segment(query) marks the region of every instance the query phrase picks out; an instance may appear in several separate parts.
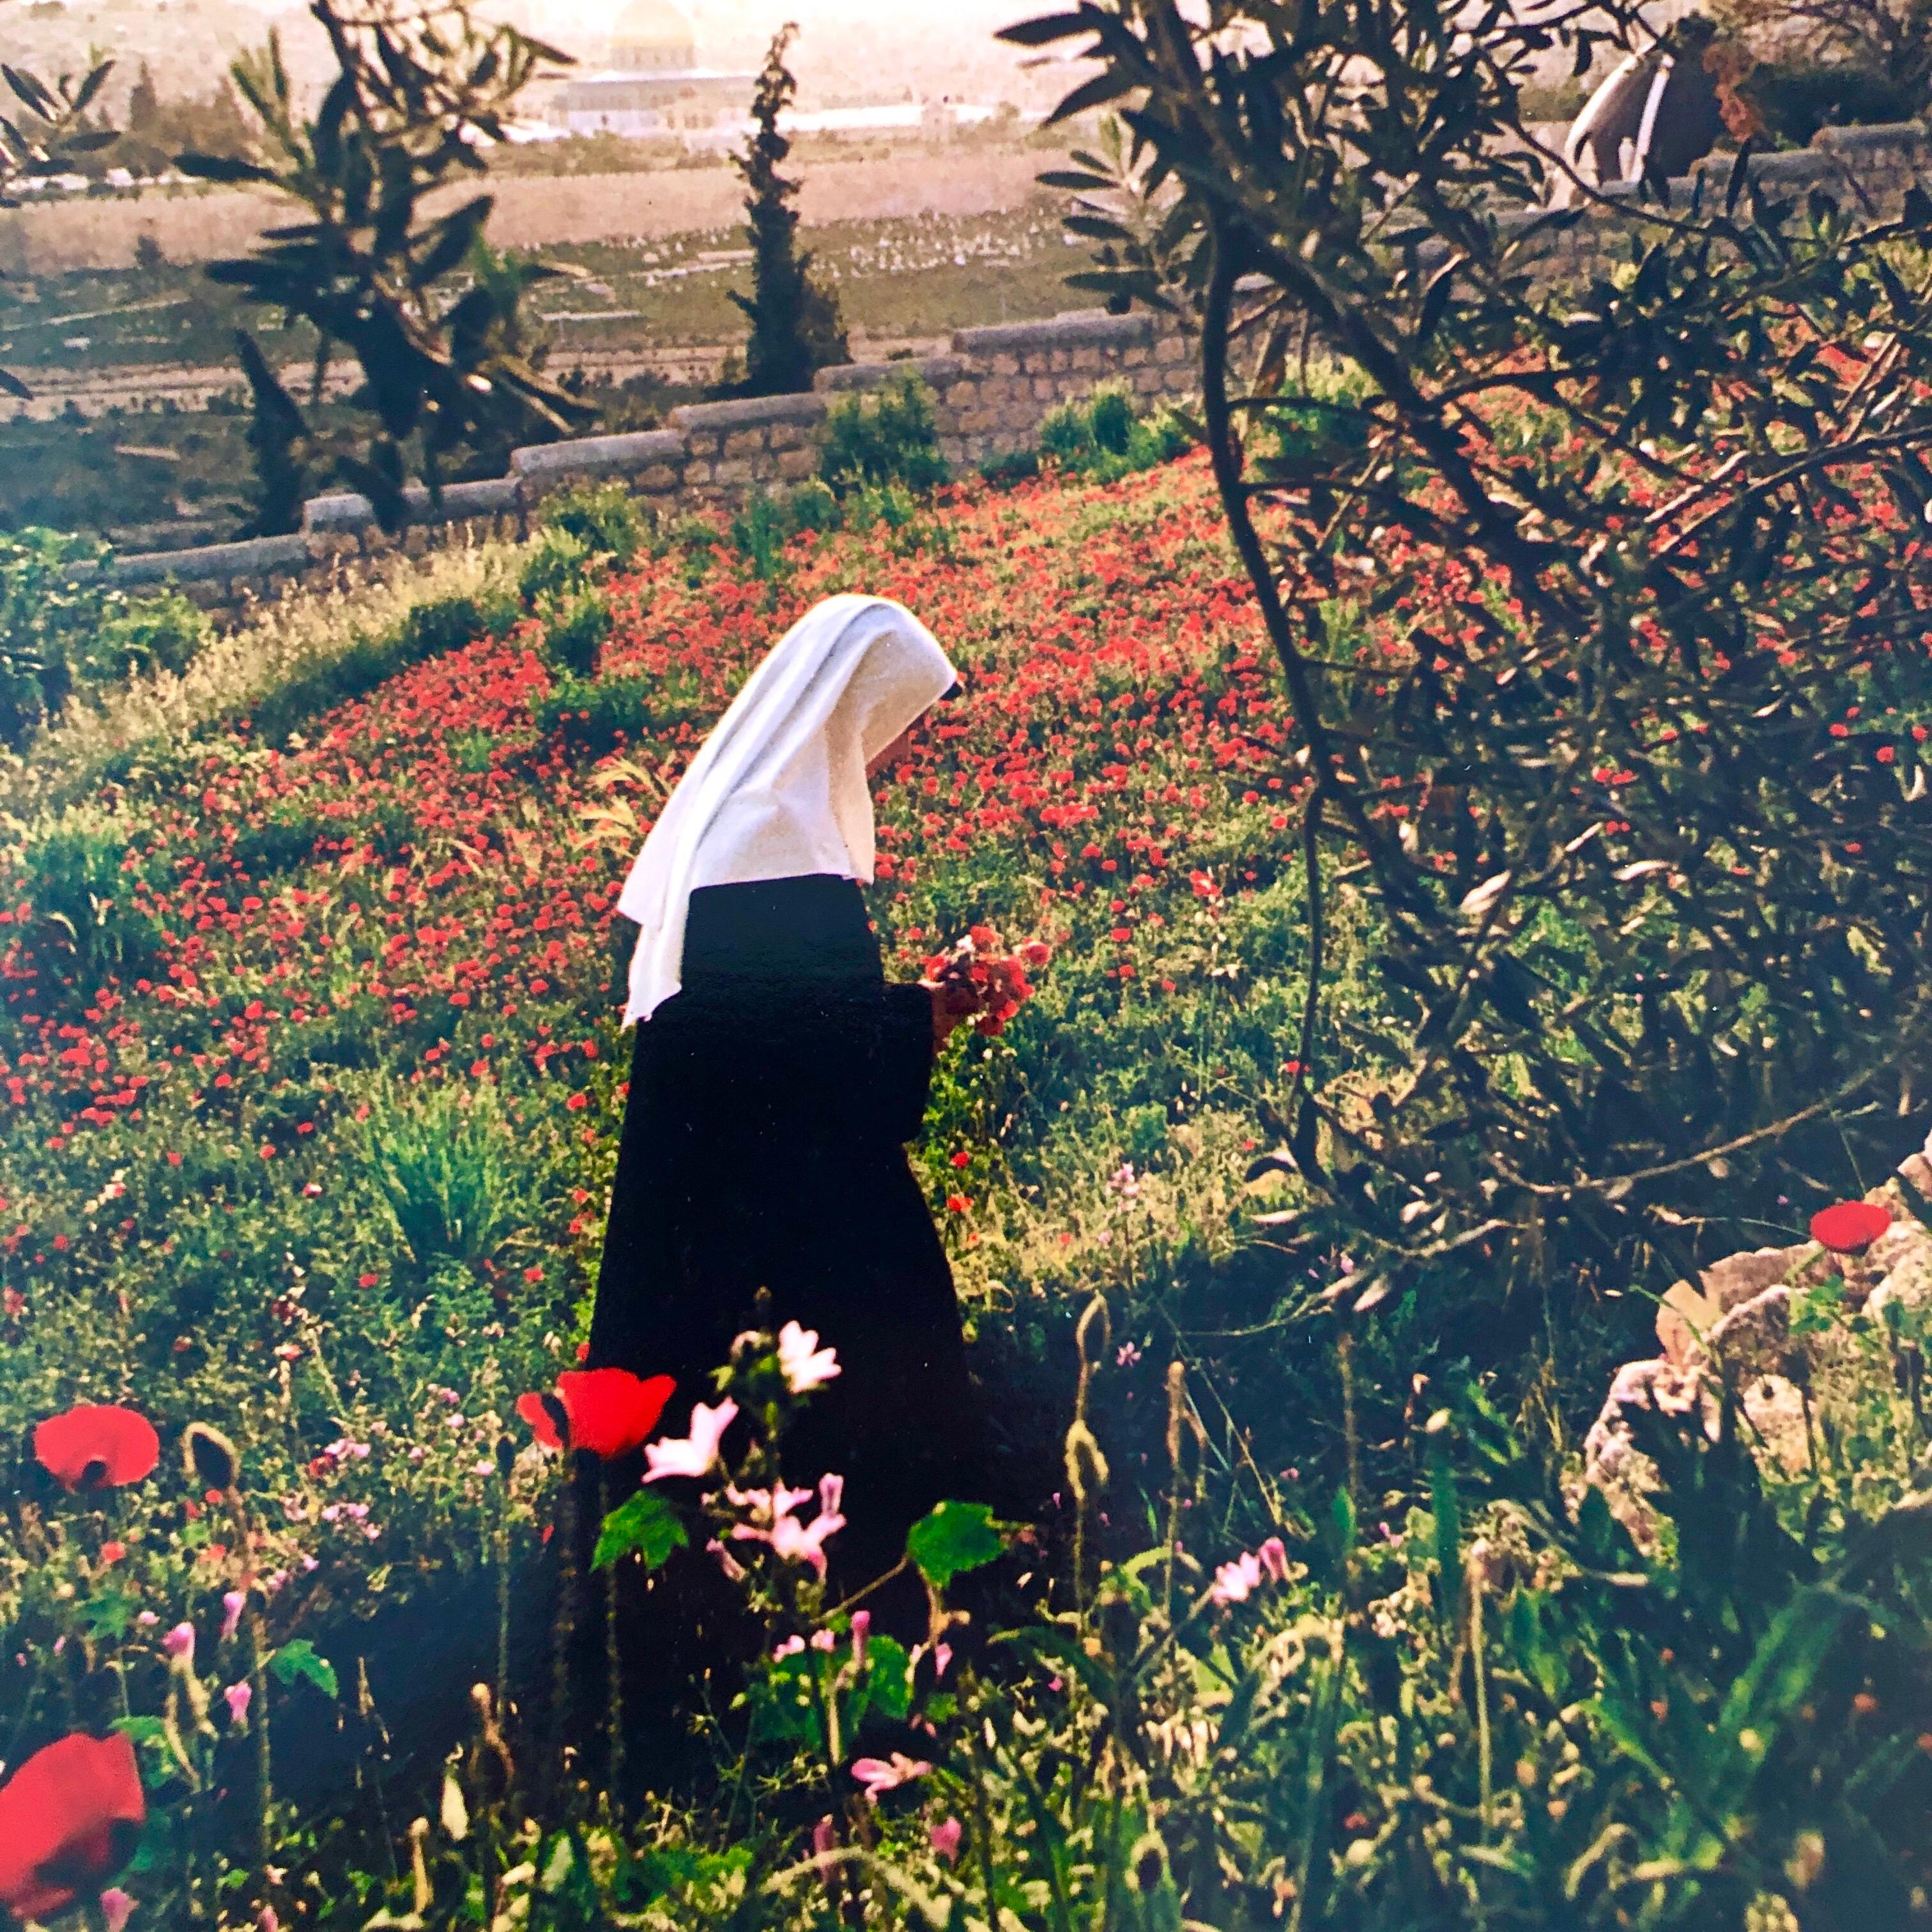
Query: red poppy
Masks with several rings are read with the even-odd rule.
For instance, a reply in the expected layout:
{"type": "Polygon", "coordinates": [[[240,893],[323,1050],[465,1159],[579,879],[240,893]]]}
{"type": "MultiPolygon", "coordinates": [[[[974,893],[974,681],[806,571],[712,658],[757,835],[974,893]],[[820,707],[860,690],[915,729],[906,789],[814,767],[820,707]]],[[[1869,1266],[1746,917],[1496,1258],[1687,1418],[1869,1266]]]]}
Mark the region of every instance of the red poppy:
{"type": "Polygon", "coordinates": [[[146,1819],[145,1802],[132,1741],[120,1732],[99,1739],[76,1732],[50,1744],[29,1757],[0,1789],[0,1901],[21,1921],[46,1918],[64,1910],[84,1892],[96,1891],[117,1872],[131,1856],[146,1819]]]}
{"type": "Polygon", "coordinates": [[[639,1448],[655,1426],[676,1385],[673,1378],[662,1376],[642,1379],[630,1372],[615,1368],[567,1371],[559,1376],[556,1394],[531,1393],[518,1398],[516,1412],[531,1425],[538,1441],[549,1448],[584,1449],[606,1458],[618,1456],[639,1448]]]}
{"type": "Polygon", "coordinates": [[[1861,1254],[1892,1226],[1892,1217],[1885,1206],[1864,1202],[1839,1203],[1817,1213],[1811,1218],[1808,1228],[1813,1239],[1834,1253],[1861,1254]]]}
{"type": "Polygon", "coordinates": [[[152,1472],[159,1459],[160,1442],[154,1426],[137,1412],[116,1405],[82,1405],[39,1423],[34,1433],[34,1453],[40,1462],[69,1490],[119,1486],[140,1481],[152,1472]]]}

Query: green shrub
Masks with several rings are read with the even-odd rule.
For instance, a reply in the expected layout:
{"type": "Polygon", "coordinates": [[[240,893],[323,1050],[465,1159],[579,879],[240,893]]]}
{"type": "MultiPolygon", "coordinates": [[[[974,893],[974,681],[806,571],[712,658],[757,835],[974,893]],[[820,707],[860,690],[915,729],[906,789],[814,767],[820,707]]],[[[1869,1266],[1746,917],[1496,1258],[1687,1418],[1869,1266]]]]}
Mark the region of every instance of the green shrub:
{"type": "Polygon", "coordinates": [[[546,629],[545,654],[553,664],[580,678],[595,678],[601,650],[610,631],[610,614],[607,600],[596,590],[586,590],[561,606],[551,617],[546,629]]]}
{"type": "Polygon", "coordinates": [[[730,523],[730,537],[733,548],[748,562],[756,577],[768,580],[777,573],[783,545],[795,532],[782,501],[760,490],[750,497],[730,523]]]}
{"type": "MultiPolygon", "coordinates": [[[[1145,418],[1138,415],[1134,393],[1124,384],[1116,382],[1099,385],[1085,400],[1060,403],[1042,418],[1038,434],[1038,459],[1061,470],[1107,482],[1168,460],[1185,449],[1192,440],[1188,429],[1171,407],[1163,405],[1145,418]]],[[[1018,469],[1006,473],[1031,473],[1018,469]]]]}
{"type": "Polygon", "coordinates": [[[400,1238],[418,1266],[427,1271],[444,1258],[474,1265],[493,1257],[515,1226],[518,1204],[514,1139],[493,1088],[482,1085],[469,1088],[438,1088],[417,1097],[393,1087],[379,1090],[364,1126],[364,1149],[370,1172],[400,1238]]]}
{"type": "Polygon", "coordinates": [[[238,869],[255,879],[292,869],[310,858],[316,841],[328,830],[328,822],[291,800],[274,807],[258,824],[243,827],[234,835],[232,860],[238,869]]]}
{"type": "Polygon", "coordinates": [[[125,821],[96,807],[85,806],[62,819],[29,844],[23,858],[25,893],[31,913],[26,930],[26,947],[42,979],[41,1000],[50,1005],[45,982],[74,976],[80,991],[88,993],[108,974],[130,980],[153,966],[161,955],[161,932],[153,916],[134,901],[139,874],[129,868],[130,835],[125,821]]]}
{"type": "Polygon", "coordinates": [[[610,677],[591,682],[567,674],[556,679],[550,692],[535,706],[534,716],[540,730],[559,735],[566,742],[596,757],[667,729],[698,715],[703,697],[694,679],[672,685],[638,676],[610,677]]]}
{"type": "Polygon", "coordinates": [[[1768,134],[1782,146],[1804,147],[1825,127],[1908,121],[1916,110],[1910,91],[1876,70],[1855,64],[1820,64],[1801,61],[1762,64],[1754,70],[1741,84],[1738,92],[1757,112],[1768,134]]]}
{"type": "Polygon", "coordinates": [[[552,528],[542,531],[528,549],[518,574],[518,590],[526,608],[539,610],[572,595],[590,583],[595,554],[589,541],[572,529],[552,528]]]}
{"type": "Polygon", "coordinates": [[[632,494],[620,484],[578,484],[546,500],[538,517],[540,530],[574,537],[589,552],[607,556],[620,568],[629,566],[644,545],[648,534],[645,519],[632,494]]]}
{"type": "Polygon", "coordinates": [[[981,474],[989,483],[1000,484],[1022,481],[1036,476],[1040,470],[1040,455],[1037,449],[1012,451],[988,458],[980,466],[981,474]]]}
{"type": "Polygon", "coordinates": [[[820,472],[826,483],[842,501],[862,488],[897,484],[914,491],[926,490],[946,480],[949,469],[938,449],[931,390],[909,372],[895,377],[871,395],[854,394],[835,403],[828,413],[823,436],[820,472]]]}
{"type": "Polygon", "coordinates": [[[158,670],[183,671],[212,634],[209,620],[191,602],[174,589],[139,598],[118,590],[98,572],[105,548],[92,538],[36,528],[15,535],[0,534],[0,741],[18,745],[60,710],[74,692],[114,683],[130,674],[158,670]]]}

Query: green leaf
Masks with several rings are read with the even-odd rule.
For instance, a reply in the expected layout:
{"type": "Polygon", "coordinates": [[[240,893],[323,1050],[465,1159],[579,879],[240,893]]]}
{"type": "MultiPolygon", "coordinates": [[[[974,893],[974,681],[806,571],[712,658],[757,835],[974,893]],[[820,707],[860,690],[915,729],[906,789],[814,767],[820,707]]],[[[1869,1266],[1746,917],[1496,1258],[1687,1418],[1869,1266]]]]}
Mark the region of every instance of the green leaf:
{"type": "Polygon", "coordinates": [[[593,1555],[593,1569],[608,1568],[626,1556],[637,1555],[648,1570],[658,1569],[676,1549],[688,1546],[688,1538],[684,1525],[665,1499],[654,1490],[642,1490],[603,1518],[593,1555]]]}
{"type": "Polygon", "coordinates": [[[338,1696],[338,1682],[334,1668],[326,1659],[317,1654],[310,1639],[295,1638],[277,1650],[270,1658],[268,1667],[271,1676],[284,1685],[292,1685],[298,1682],[308,1682],[332,1700],[338,1696]]]}
{"type": "Polygon", "coordinates": [[[983,1504],[944,1501],[909,1530],[906,1550],[922,1574],[936,1590],[944,1591],[955,1576],[982,1566],[998,1557],[1005,1546],[989,1507],[983,1504]]]}

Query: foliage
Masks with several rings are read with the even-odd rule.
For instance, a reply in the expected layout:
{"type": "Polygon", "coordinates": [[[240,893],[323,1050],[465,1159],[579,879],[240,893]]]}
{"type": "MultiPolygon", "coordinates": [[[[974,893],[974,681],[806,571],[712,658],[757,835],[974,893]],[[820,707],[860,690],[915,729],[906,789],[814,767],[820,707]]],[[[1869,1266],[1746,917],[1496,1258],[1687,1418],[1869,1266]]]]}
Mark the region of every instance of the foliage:
{"type": "MultiPolygon", "coordinates": [[[[1714,16],[1774,66],[1774,74],[1814,103],[1829,80],[1846,89],[1861,76],[1870,76],[1864,98],[1870,100],[1880,90],[1899,105],[1897,119],[1923,113],[1932,100],[1932,10],[1925,0],[1717,0],[1714,16]]],[[[1882,118],[1875,112],[1844,116],[1846,119],[1882,118]]]]}
{"type": "Polygon", "coordinates": [[[18,746],[56,714],[72,694],[113,683],[132,673],[181,672],[206,641],[210,626],[202,612],[176,590],[135,597],[112,589],[100,574],[103,548],[90,540],[39,529],[0,536],[0,742],[18,746]]]}
{"type": "MultiPolygon", "coordinates": [[[[118,137],[114,130],[88,124],[88,110],[98,98],[112,71],[112,62],[96,60],[82,76],[63,75],[50,87],[29,70],[5,65],[3,76],[15,101],[16,119],[0,113],[0,209],[18,206],[19,190],[29,176],[58,171],[112,144],[118,137]]],[[[25,399],[32,393],[18,376],[0,367],[0,394],[25,399]]]]}
{"type": "Polygon", "coordinates": [[[316,0],[311,9],[328,37],[338,70],[313,120],[302,118],[278,40],[235,63],[232,77],[255,120],[264,159],[188,153],[179,165],[200,178],[269,189],[302,212],[304,220],[266,235],[254,254],[212,264],[209,276],[309,325],[316,335],[314,402],[329,355],[339,345],[356,357],[364,379],[351,404],[374,420],[368,436],[325,435],[308,428],[303,410],[260,353],[244,351],[264,461],[259,520],[287,518],[292,462],[325,468],[368,497],[387,530],[404,520],[408,475],[418,470],[435,500],[445,470],[462,446],[496,448],[518,432],[566,430],[579,412],[569,396],[542,374],[520,307],[526,286],[556,272],[490,252],[481,239],[491,197],[478,194],[443,213],[430,214],[426,201],[485,168],[485,145],[500,141],[518,98],[555,52],[509,27],[480,24],[463,5],[440,0],[362,16],[316,0]]]}
{"type": "Polygon", "coordinates": [[[1740,162],[1726,194],[1636,214],[1626,262],[1551,303],[1529,273],[1544,230],[1500,219],[1540,206],[1547,170],[1520,127],[1518,88],[1559,36],[1582,56],[1622,15],[1467,24],[1393,0],[1331,0],[1289,22],[1264,9],[1221,10],[1210,34],[1165,0],[1123,0],[1009,31],[1030,45],[1078,39],[1100,64],[1063,109],[1118,100],[1135,138],[1127,175],[1083,165],[1088,228],[1114,250],[1100,278],[1186,315],[1201,332],[1208,441],[1234,537],[1285,676],[1294,720],[1292,821],[1308,884],[1314,950],[1288,1104],[1264,1114],[1310,1210],[1287,1244],[1310,1254],[1345,1244],[1361,1270],[1344,1292],[1372,1305],[1420,1288],[1473,1310],[1554,1280],[1662,1288],[1704,1258],[1744,1244],[1792,1182],[1813,1200],[1898,1157],[1898,1127],[1932,1076],[1917,949],[1932,904],[1919,863],[1929,823],[1916,740],[1900,722],[1922,678],[1932,580],[1919,530],[1932,494],[1932,349],[1919,326],[1932,202],[1915,192],[1898,220],[1778,202],[1740,162]],[[1379,1014],[1352,1016],[1348,1052],[1324,1058],[1322,962],[1328,866],[1342,866],[1383,921],[1379,1014]],[[1361,389],[1325,406],[1334,431],[1311,441],[1292,365],[1310,332],[1354,364],[1361,389]],[[1156,251],[1106,212],[1139,188],[1167,208],[1156,251]],[[1360,612],[1380,640],[1372,674],[1340,646],[1360,612]],[[1263,427],[1286,405],[1303,427],[1280,455],[1263,427]],[[1364,46],[1387,48],[1382,86],[1352,64],[1364,46]]]}
{"type": "Polygon", "coordinates": [[[470,1094],[443,1088],[421,1099],[388,1095],[374,1102],[364,1126],[363,1157],[408,1254],[425,1270],[445,1257],[473,1267],[493,1259],[514,1226],[517,1209],[508,1126],[493,1091],[486,1086],[470,1094]]]}
{"type": "Polygon", "coordinates": [[[931,392],[910,372],[892,376],[871,394],[855,392],[835,401],[828,411],[822,436],[819,473],[827,486],[841,499],[865,489],[898,484],[914,491],[931,488],[945,480],[948,468],[939,452],[931,392]]]}
{"type": "Polygon", "coordinates": [[[630,566],[645,544],[648,530],[634,497],[622,485],[578,483],[546,498],[536,519],[540,530],[559,531],[577,539],[592,553],[604,557],[620,570],[630,566]]]}
{"type": "Polygon", "coordinates": [[[1739,83],[1739,94],[1754,110],[1766,133],[1782,145],[1805,147],[1822,127],[1901,122],[1912,118],[1916,105],[1906,88],[1870,68],[1850,64],[1822,64],[1809,62],[1766,62],[1756,64],[1739,83]]]}
{"type": "Polygon", "coordinates": [[[1058,404],[1042,418],[1038,434],[1039,455],[1057,467],[1106,482],[1173,459],[1192,441],[1188,428],[1171,407],[1164,406],[1148,416],[1140,415],[1132,389],[1123,383],[1098,385],[1088,398],[1058,404]]]}
{"type": "Polygon", "coordinates": [[[787,25],[770,42],[754,94],[750,116],[756,131],[733,159],[746,185],[747,231],[752,251],[752,293],[731,291],[731,298],[750,322],[743,380],[733,386],[736,393],[753,397],[808,390],[817,369],[849,359],[836,296],[812,274],[812,256],[797,246],[797,212],[790,206],[800,184],[778,172],[792,146],[777,124],[795,94],[796,82],[785,60],[796,28],[787,25]]]}
{"type": "Polygon", "coordinates": [[[554,611],[545,626],[545,650],[551,662],[564,671],[580,678],[595,678],[602,646],[610,631],[609,604],[596,590],[586,590],[554,611]]]}

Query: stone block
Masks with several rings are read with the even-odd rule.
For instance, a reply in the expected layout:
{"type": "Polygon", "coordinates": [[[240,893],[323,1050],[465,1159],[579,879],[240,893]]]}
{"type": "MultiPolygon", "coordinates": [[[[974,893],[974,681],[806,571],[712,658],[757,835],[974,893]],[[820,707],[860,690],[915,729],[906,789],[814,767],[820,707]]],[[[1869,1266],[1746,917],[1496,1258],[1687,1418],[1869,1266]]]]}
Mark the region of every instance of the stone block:
{"type": "Polygon", "coordinates": [[[674,430],[659,430],[578,439],[526,447],[513,451],[510,461],[512,478],[546,482],[553,488],[577,476],[633,472],[657,462],[678,460],[683,454],[683,440],[674,430]]]}
{"type": "Polygon", "coordinates": [[[841,392],[878,388],[909,372],[936,392],[941,392],[968,374],[967,364],[961,356],[943,354],[925,358],[906,358],[837,365],[820,370],[813,380],[814,389],[821,392],[841,392]]]}
{"type": "Polygon", "coordinates": [[[971,380],[962,378],[953,382],[944,393],[943,400],[948,406],[957,409],[968,409],[974,404],[977,395],[977,386],[971,380]]]}
{"type": "Polygon", "coordinates": [[[721,458],[712,468],[710,482],[718,486],[745,487],[758,481],[755,466],[750,460],[742,458],[721,458]]]}
{"type": "Polygon", "coordinates": [[[183,585],[212,580],[258,581],[274,570],[305,566],[312,560],[306,536],[296,533],[167,552],[140,554],[113,559],[108,568],[110,580],[118,586],[165,584],[171,579],[183,585]]]}
{"type": "Polygon", "coordinates": [[[1009,352],[994,353],[989,358],[992,375],[1000,377],[1017,376],[1022,372],[1022,362],[1018,355],[1009,352]]]}
{"type": "Polygon", "coordinates": [[[752,456],[766,448],[766,430],[758,428],[748,428],[729,432],[722,440],[722,454],[728,458],[752,456]]]}
{"type": "Polygon", "coordinates": [[[783,451],[778,457],[776,466],[777,476],[788,482],[796,482],[814,474],[818,468],[818,452],[808,446],[783,451]]]}
{"type": "Polygon", "coordinates": [[[1031,394],[1036,399],[1050,404],[1063,393],[1064,386],[1055,382],[1050,375],[1042,374],[1035,376],[1031,382],[1031,394]]]}
{"type": "Polygon", "coordinates": [[[769,397],[738,398],[724,401],[685,405],[672,410],[668,420],[671,428],[693,437],[710,434],[723,439],[734,432],[752,428],[763,430],[780,421],[812,424],[823,420],[827,406],[822,394],[809,392],[769,397]]]}
{"type": "Polygon", "coordinates": [[[1067,311],[1044,321],[989,326],[956,331],[951,344],[956,353],[980,357],[1070,350],[1088,344],[1112,345],[1150,339],[1154,331],[1154,318],[1144,311],[1115,316],[1101,308],[1067,311]]]}
{"type": "Polygon", "coordinates": [[[667,464],[658,464],[639,473],[634,480],[636,488],[646,494],[660,494],[674,490],[680,486],[681,470],[667,464]]]}
{"type": "Polygon", "coordinates": [[[1165,365],[1190,360],[1190,345],[1184,337],[1176,333],[1162,335],[1156,343],[1154,352],[1156,362],[1165,365]]]}

